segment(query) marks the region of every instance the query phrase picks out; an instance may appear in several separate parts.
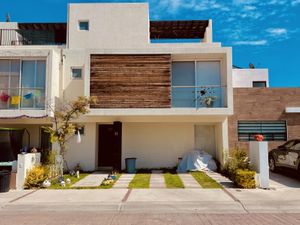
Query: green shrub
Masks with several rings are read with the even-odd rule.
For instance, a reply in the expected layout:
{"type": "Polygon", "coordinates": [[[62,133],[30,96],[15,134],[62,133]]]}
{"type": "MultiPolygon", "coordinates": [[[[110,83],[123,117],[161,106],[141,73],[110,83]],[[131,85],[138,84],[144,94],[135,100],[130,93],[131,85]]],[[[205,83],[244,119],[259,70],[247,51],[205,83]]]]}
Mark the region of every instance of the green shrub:
{"type": "Polygon", "coordinates": [[[236,170],[234,178],[234,181],[237,186],[241,188],[254,188],[256,187],[255,178],[256,173],[255,171],[247,170],[237,169],[239,170],[236,170]]]}
{"type": "Polygon", "coordinates": [[[43,182],[47,179],[49,174],[49,170],[44,166],[36,166],[31,169],[31,170],[27,172],[27,175],[25,180],[24,187],[26,189],[38,188],[42,187],[43,182]]]}
{"type": "Polygon", "coordinates": [[[51,165],[55,164],[55,157],[58,153],[56,151],[49,149],[42,149],[41,152],[41,163],[44,165],[51,165]]]}
{"type": "Polygon", "coordinates": [[[231,153],[223,169],[223,173],[231,179],[233,180],[236,172],[239,169],[245,170],[247,169],[251,170],[250,165],[249,159],[246,152],[244,150],[238,149],[234,149],[231,153]]]}

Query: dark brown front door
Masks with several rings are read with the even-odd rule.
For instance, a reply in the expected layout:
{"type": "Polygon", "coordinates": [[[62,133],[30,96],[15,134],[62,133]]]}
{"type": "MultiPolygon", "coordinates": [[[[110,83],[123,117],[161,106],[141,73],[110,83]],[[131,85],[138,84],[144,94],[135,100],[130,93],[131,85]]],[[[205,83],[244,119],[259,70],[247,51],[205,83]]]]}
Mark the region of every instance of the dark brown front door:
{"type": "Polygon", "coordinates": [[[120,170],[121,168],[121,150],[122,124],[119,122],[114,122],[113,126],[112,124],[99,125],[99,133],[98,164],[99,167],[112,167],[115,169],[120,170]]]}

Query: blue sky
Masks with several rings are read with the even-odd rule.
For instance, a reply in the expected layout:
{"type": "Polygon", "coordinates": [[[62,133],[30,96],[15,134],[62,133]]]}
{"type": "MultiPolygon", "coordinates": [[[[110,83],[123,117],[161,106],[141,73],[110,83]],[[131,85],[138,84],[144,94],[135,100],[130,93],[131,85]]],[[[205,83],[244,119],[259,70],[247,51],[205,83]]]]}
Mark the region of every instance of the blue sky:
{"type": "MultiPolygon", "coordinates": [[[[269,68],[270,81],[270,85],[274,87],[300,87],[300,0],[149,0],[150,10],[150,16],[152,20],[185,19],[213,19],[214,41],[221,42],[223,46],[233,46],[233,61],[235,65],[242,67],[247,67],[251,61],[257,68],[269,68]]],[[[6,1],[2,0],[0,3],[0,21],[5,21],[5,13],[9,13],[12,21],[23,22],[65,22],[67,15],[67,3],[72,2],[146,2],[144,1],[118,1],[108,0],[104,1],[66,0],[12,0],[6,1]]]]}

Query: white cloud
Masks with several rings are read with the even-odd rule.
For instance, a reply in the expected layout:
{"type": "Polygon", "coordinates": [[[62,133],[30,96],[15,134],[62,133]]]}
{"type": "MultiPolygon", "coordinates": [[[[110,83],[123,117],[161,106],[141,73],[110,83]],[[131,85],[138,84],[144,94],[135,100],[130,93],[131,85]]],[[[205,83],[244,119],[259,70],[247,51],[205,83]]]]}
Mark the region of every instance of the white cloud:
{"type": "Polygon", "coordinates": [[[300,4],[300,0],[293,0],[291,3],[292,6],[295,6],[300,4]]]}
{"type": "Polygon", "coordinates": [[[287,31],[285,28],[268,28],[266,31],[268,32],[270,36],[275,36],[273,37],[282,36],[286,36],[288,32],[287,31]]]}
{"type": "Polygon", "coordinates": [[[237,41],[232,43],[235,45],[245,45],[256,46],[260,46],[265,45],[269,42],[266,40],[257,40],[253,41],[237,41]]]}

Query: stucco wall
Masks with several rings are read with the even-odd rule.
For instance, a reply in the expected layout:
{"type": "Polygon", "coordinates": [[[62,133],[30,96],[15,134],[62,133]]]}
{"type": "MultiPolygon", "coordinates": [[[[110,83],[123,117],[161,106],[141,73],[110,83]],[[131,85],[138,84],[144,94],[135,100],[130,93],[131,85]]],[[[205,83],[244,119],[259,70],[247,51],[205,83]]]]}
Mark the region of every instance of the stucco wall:
{"type": "Polygon", "coordinates": [[[81,143],[77,143],[76,140],[76,136],[72,137],[70,140],[66,155],[66,158],[69,168],[72,169],[79,163],[82,169],[86,171],[92,171],[96,169],[96,155],[97,147],[96,143],[97,139],[96,137],[97,133],[96,127],[96,123],[88,123],[84,124],[81,125],[84,125],[84,135],[81,135],[81,143]]]}
{"type": "MultiPolygon", "coordinates": [[[[285,120],[287,123],[288,139],[299,138],[300,136],[300,113],[285,113],[285,107],[300,107],[300,88],[234,88],[234,115],[229,117],[229,121],[228,132],[229,134],[230,150],[236,146],[247,150],[249,146],[249,142],[239,142],[238,139],[237,122],[240,120],[285,120]]],[[[269,141],[269,149],[276,147],[284,142],[273,141],[269,141]]]]}
{"type": "Polygon", "coordinates": [[[71,48],[115,48],[127,48],[145,45],[149,43],[149,32],[148,9],[148,4],[117,4],[119,3],[111,4],[69,4],[68,31],[68,46],[71,48]],[[79,30],[78,21],[89,21],[89,31],[83,31],[79,30]]]}
{"type": "Polygon", "coordinates": [[[235,88],[252,87],[253,87],[253,81],[266,81],[266,86],[269,87],[268,69],[233,69],[232,72],[233,87],[235,88]]]}
{"type": "Polygon", "coordinates": [[[148,168],[171,167],[176,166],[178,158],[183,156],[187,152],[193,150],[195,145],[194,136],[194,125],[187,123],[124,123],[122,133],[122,168],[125,168],[124,161],[126,157],[137,157],[137,168],[148,168]]]}
{"type": "Polygon", "coordinates": [[[215,134],[215,126],[213,125],[196,125],[195,128],[195,145],[197,149],[200,149],[205,151],[215,157],[216,157],[216,153],[215,134]]]}

